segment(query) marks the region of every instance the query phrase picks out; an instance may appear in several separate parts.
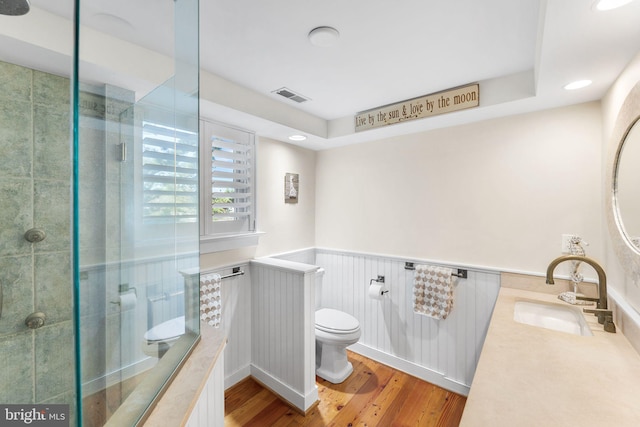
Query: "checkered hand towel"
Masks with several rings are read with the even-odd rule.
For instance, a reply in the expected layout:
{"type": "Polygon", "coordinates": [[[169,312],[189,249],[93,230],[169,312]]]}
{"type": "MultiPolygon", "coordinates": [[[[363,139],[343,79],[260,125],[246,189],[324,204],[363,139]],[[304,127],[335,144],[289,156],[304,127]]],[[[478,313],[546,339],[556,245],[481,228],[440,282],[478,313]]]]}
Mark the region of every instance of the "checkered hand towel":
{"type": "Polygon", "coordinates": [[[453,305],[453,292],[452,269],[444,267],[431,266],[427,265],[417,265],[415,270],[413,294],[414,312],[420,314],[432,317],[438,319],[446,319],[453,305]]]}
{"type": "Polygon", "coordinates": [[[213,273],[200,276],[200,318],[211,326],[218,328],[220,325],[222,311],[220,286],[221,276],[218,274],[213,273]]]}

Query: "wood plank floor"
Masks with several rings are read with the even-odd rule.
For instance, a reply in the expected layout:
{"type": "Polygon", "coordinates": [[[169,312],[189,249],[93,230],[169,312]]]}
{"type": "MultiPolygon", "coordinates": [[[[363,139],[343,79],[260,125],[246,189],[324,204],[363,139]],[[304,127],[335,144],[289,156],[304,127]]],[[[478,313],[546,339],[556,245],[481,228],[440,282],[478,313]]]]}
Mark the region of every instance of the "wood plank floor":
{"type": "Polygon", "coordinates": [[[283,402],[274,394],[250,378],[242,381],[225,392],[225,426],[398,426],[427,426],[454,427],[459,425],[466,398],[351,352],[347,352],[354,369],[353,373],[345,382],[336,385],[316,377],[320,402],[307,416],[303,416],[283,402]]]}

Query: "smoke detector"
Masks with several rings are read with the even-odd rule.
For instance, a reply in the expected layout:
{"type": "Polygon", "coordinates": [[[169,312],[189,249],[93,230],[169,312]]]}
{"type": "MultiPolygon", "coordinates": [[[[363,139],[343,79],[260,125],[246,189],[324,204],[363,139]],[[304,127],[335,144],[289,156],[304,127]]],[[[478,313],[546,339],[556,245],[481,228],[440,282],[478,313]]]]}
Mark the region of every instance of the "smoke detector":
{"type": "Polygon", "coordinates": [[[289,89],[285,87],[281,88],[271,92],[274,93],[284,97],[288,99],[298,103],[302,103],[310,100],[310,98],[304,96],[289,89]]]}

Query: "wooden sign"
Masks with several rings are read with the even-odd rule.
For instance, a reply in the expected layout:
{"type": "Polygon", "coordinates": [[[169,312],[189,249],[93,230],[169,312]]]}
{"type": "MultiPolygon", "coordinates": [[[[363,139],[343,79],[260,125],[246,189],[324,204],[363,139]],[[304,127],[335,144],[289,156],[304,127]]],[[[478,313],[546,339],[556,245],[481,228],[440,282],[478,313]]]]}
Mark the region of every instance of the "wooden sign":
{"type": "Polygon", "coordinates": [[[355,132],[361,131],[412,120],[419,119],[479,106],[479,84],[469,85],[424,96],[359,113],[355,117],[355,132]]]}

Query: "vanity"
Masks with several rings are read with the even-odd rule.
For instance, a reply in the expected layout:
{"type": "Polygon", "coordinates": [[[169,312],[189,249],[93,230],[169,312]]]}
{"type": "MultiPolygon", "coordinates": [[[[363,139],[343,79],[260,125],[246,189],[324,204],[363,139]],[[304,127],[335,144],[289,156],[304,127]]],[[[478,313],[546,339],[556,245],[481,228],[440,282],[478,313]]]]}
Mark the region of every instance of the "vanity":
{"type": "MultiPolygon", "coordinates": [[[[567,284],[546,285],[544,277],[502,273],[500,290],[460,424],[461,427],[585,426],[640,426],[640,328],[638,300],[626,301],[619,296],[608,301],[613,313],[607,310],[606,285],[599,286],[605,297],[597,298],[602,322],[594,314],[584,313],[582,307],[572,306],[558,299],[557,295],[564,291],[567,284]]],[[[623,270],[610,285],[625,290],[624,295],[634,298],[640,292],[640,169],[636,166],[640,155],[640,82],[630,90],[620,109],[607,148],[604,184],[609,191],[604,200],[604,212],[611,246],[607,252],[607,263],[623,270]]],[[[604,271],[598,271],[600,282],[605,278],[604,271]]]]}
{"type": "Polygon", "coordinates": [[[503,274],[501,287],[460,425],[461,427],[566,426],[637,426],[640,419],[640,357],[622,333],[607,333],[592,314],[583,315],[593,336],[584,336],[521,323],[513,319],[517,301],[524,301],[575,308],[559,300],[556,295],[562,291],[560,287],[547,285],[543,277],[503,274]]]}

